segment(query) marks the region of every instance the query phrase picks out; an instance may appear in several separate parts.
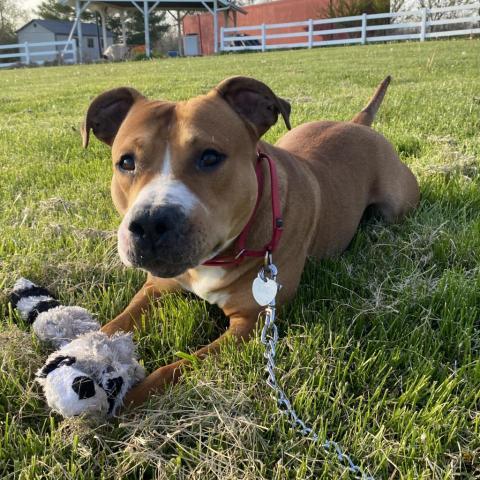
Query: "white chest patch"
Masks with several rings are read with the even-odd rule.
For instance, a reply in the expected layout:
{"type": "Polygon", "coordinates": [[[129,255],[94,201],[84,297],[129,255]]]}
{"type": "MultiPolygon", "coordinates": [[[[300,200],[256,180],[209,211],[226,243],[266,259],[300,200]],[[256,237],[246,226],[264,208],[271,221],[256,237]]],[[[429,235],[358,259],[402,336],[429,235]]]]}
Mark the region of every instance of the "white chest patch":
{"type": "Polygon", "coordinates": [[[195,277],[184,281],[180,280],[182,287],[198,296],[211,304],[215,304],[222,308],[226,303],[230,295],[218,289],[221,287],[223,277],[225,276],[227,272],[224,268],[218,267],[199,266],[195,270],[195,277]]]}

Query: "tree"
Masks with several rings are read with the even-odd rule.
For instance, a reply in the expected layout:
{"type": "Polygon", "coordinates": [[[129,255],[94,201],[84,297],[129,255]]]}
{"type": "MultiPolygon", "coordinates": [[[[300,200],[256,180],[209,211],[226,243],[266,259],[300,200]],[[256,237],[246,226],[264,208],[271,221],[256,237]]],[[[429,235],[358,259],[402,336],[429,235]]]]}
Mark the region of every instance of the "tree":
{"type": "MultiPolygon", "coordinates": [[[[43,19],[50,20],[75,21],[75,8],[67,5],[62,5],[55,0],[43,0],[35,12],[37,16],[43,19]]],[[[94,15],[87,10],[82,15],[82,20],[90,20],[94,19],[94,15]]]]}
{"type": "MultiPolygon", "coordinates": [[[[450,7],[464,5],[474,3],[470,0],[417,0],[415,5],[411,7],[412,10],[419,8],[424,8],[431,9],[445,7],[450,7]]],[[[440,11],[435,13],[429,12],[429,20],[433,20],[448,19],[458,17],[462,17],[468,15],[464,12],[450,11],[444,12],[440,11]]],[[[433,30],[446,30],[458,28],[458,24],[448,25],[437,26],[433,30]]],[[[478,8],[473,8],[472,14],[476,14],[478,12],[478,8]]]]}
{"type": "Polygon", "coordinates": [[[365,13],[369,14],[376,13],[382,13],[389,12],[390,8],[390,0],[329,0],[327,6],[320,12],[322,16],[329,18],[335,18],[353,16],[357,16],[365,13]]]}
{"type": "Polygon", "coordinates": [[[18,7],[16,0],[0,0],[0,44],[16,43],[16,30],[20,23],[26,20],[26,13],[22,8],[18,7]]]}
{"type": "MultiPolygon", "coordinates": [[[[133,45],[144,44],[144,18],[142,14],[137,11],[133,15],[128,21],[128,29],[127,34],[128,38],[127,43],[133,45]]],[[[164,34],[168,31],[169,25],[165,23],[165,12],[155,11],[150,15],[150,38],[153,44],[161,39],[164,34]]]]}

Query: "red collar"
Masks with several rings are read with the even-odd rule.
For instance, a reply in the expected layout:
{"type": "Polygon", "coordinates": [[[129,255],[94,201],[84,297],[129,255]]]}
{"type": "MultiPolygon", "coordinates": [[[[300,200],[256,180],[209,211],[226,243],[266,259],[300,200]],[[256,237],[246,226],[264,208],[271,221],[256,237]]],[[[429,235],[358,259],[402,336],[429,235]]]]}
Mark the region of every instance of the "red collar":
{"type": "Polygon", "coordinates": [[[217,256],[205,262],[203,265],[208,266],[221,266],[226,267],[238,265],[247,257],[263,257],[268,253],[272,253],[277,247],[283,231],[283,225],[278,178],[275,163],[267,154],[258,152],[255,170],[257,178],[258,187],[256,204],[248,222],[236,240],[236,250],[239,252],[234,256],[217,256]],[[250,250],[246,248],[247,239],[253,223],[254,218],[259,206],[264,186],[264,176],[262,168],[262,160],[266,160],[269,166],[271,186],[272,220],[272,236],[269,242],[260,250],[250,250]]]}

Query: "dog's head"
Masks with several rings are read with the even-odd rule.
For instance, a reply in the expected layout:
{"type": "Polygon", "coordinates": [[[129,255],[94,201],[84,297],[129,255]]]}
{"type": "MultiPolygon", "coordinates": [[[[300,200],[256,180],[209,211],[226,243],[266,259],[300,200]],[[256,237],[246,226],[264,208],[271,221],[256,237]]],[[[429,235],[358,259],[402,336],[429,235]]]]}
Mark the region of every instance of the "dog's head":
{"type": "Polygon", "coordinates": [[[234,77],[224,81],[207,94],[184,102],[149,101],[136,90],[129,88],[121,88],[105,92],[94,100],[88,110],[83,130],[84,147],[88,146],[90,131],[99,139],[111,147],[114,171],[111,188],[114,205],[124,217],[118,232],[119,254],[125,264],[142,268],[159,277],[174,277],[214,256],[228,246],[239,234],[253,211],[257,190],[255,170],[256,147],[259,139],[277,120],[280,113],[289,129],[290,104],[278,97],[263,83],[247,77],[234,77]]]}

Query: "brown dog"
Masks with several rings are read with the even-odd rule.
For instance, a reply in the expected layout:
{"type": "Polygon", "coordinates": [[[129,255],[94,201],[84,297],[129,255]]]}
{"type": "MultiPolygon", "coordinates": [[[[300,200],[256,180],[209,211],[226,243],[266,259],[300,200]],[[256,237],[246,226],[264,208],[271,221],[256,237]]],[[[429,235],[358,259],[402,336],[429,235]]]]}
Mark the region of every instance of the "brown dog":
{"type": "MultiPolygon", "coordinates": [[[[289,129],[290,104],[276,95],[264,84],[251,78],[234,77],[224,81],[207,94],[184,102],[149,101],[134,89],[121,88],[102,93],[89,107],[83,131],[84,147],[88,145],[90,131],[112,148],[114,174],[111,188],[114,204],[123,217],[118,233],[119,254],[126,265],[141,268],[148,272],[146,283],[123,313],[102,328],[110,335],[119,330],[130,331],[137,326],[151,299],[164,293],[183,289],[221,307],[230,320],[230,327],[219,339],[195,352],[199,358],[218,349],[224,338],[247,339],[255,327],[260,309],[253,297],[251,287],[263,260],[237,251],[235,240],[249,224],[245,248],[258,250],[263,254],[272,236],[272,197],[278,197],[283,217],[283,237],[272,255],[280,273],[278,280],[283,286],[276,300],[281,304],[291,298],[297,289],[307,256],[322,258],[341,253],[349,244],[367,207],[372,207],[388,222],[398,221],[419,203],[419,190],[415,177],[400,160],[389,142],[369,127],[382,100],[390,79],[384,80],[367,107],[350,122],[312,122],[297,127],[280,139],[275,146],[260,141],[260,137],[275,123],[280,113],[289,129]],[[219,255],[234,258],[229,266],[208,266],[203,263],[219,255]],[[273,158],[273,169],[257,158],[257,150],[273,158]],[[257,179],[261,176],[265,179],[263,189],[257,179]],[[270,187],[270,181],[276,179],[279,185],[270,187]]],[[[159,368],[128,393],[126,403],[139,405],[153,392],[162,390],[166,384],[178,379],[184,360],[159,368]]],[[[282,226],[274,219],[277,235],[282,226]]]]}

